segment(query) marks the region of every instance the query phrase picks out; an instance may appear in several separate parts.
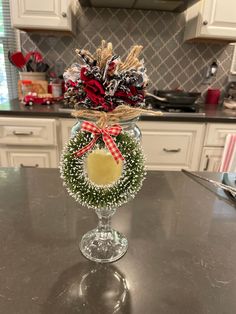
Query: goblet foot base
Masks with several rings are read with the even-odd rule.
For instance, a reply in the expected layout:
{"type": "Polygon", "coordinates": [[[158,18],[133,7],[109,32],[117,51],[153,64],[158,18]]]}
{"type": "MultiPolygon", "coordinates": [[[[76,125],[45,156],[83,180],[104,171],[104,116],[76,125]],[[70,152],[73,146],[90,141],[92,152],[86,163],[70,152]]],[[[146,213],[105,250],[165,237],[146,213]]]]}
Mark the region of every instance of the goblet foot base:
{"type": "Polygon", "coordinates": [[[110,229],[109,231],[102,231],[96,228],[86,233],[82,238],[80,245],[80,249],[82,254],[88,259],[96,262],[105,263],[113,262],[117,260],[123,256],[126,252],[128,247],[128,241],[126,237],[122,234],[114,229],[110,229]]]}

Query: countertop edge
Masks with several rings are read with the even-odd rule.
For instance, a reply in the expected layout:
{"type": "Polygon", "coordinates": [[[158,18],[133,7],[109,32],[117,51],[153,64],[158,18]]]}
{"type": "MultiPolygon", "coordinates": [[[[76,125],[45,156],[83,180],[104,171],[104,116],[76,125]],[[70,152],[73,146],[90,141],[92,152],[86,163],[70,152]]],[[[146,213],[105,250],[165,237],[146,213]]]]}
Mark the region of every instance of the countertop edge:
{"type": "MultiPolygon", "coordinates": [[[[223,117],[215,116],[217,117],[211,116],[181,116],[181,112],[178,116],[142,116],[140,117],[140,121],[151,121],[155,122],[156,121],[189,122],[200,122],[204,123],[208,122],[229,123],[236,123],[236,117],[229,117],[221,116],[223,117]]],[[[45,112],[41,111],[37,112],[33,111],[12,111],[0,110],[0,117],[2,116],[21,117],[25,117],[30,118],[28,117],[50,118],[60,118],[75,119],[71,114],[70,112],[45,112]]]]}
{"type": "MultiPolygon", "coordinates": [[[[159,121],[182,122],[188,122],[205,123],[209,122],[214,123],[236,123],[236,111],[230,110],[230,111],[219,108],[214,108],[210,107],[208,108],[201,108],[199,114],[194,115],[194,113],[174,113],[176,114],[168,113],[163,112],[163,116],[146,115],[140,116],[140,121],[159,121]]],[[[18,99],[16,99],[4,104],[0,105],[0,117],[6,117],[4,116],[14,117],[24,117],[55,118],[59,118],[74,119],[71,114],[70,110],[61,108],[59,103],[56,103],[50,106],[40,105],[34,105],[31,107],[26,107],[20,103],[18,99]]]]}

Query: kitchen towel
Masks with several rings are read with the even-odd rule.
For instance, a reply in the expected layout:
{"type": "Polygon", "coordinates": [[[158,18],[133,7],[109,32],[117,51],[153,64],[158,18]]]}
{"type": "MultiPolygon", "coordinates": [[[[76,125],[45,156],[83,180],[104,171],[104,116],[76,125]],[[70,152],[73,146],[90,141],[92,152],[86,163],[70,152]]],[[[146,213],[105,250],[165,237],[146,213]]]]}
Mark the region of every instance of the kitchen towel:
{"type": "Polygon", "coordinates": [[[225,144],[222,157],[220,168],[219,170],[222,172],[235,172],[236,170],[236,134],[228,134],[226,138],[225,144]]]}

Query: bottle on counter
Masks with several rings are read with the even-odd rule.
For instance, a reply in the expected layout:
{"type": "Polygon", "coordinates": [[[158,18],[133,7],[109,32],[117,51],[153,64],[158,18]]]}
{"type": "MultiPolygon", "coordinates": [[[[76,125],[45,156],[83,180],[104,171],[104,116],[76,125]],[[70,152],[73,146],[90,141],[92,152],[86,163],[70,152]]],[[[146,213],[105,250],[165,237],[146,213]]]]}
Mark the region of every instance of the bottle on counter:
{"type": "Polygon", "coordinates": [[[49,76],[48,93],[51,93],[53,96],[53,98],[59,98],[64,94],[65,90],[65,83],[62,75],[56,76],[58,75],[54,72],[50,72],[49,76]]]}
{"type": "Polygon", "coordinates": [[[52,94],[52,86],[53,80],[51,77],[48,84],[48,93],[52,94]]]}
{"type": "Polygon", "coordinates": [[[22,80],[21,87],[22,95],[23,97],[27,95],[28,95],[29,91],[30,93],[32,89],[32,81],[28,80],[22,80]]]}
{"type": "Polygon", "coordinates": [[[62,96],[62,83],[60,82],[53,82],[52,85],[52,94],[54,98],[57,98],[62,96]]]}

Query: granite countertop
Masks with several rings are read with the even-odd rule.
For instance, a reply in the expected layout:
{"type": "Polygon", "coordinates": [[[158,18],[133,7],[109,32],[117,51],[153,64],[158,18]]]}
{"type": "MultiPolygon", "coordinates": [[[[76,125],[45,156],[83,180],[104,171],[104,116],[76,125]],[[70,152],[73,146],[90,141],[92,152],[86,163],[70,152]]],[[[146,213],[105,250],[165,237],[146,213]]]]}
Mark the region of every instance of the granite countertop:
{"type": "MultiPolygon", "coordinates": [[[[209,105],[202,109],[201,109],[199,114],[189,113],[166,113],[162,116],[155,117],[150,115],[141,117],[140,120],[147,121],[167,121],[200,122],[211,122],[232,123],[236,123],[236,110],[225,109],[219,108],[215,108],[215,106],[209,105]]],[[[31,117],[66,118],[71,118],[71,110],[61,108],[60,104],[54,104],[49,106],[45,105],[33,105],[32,107],[26,106],[19,102],[20,101],[16,99],[4,104],[0,104],[0,116],[18,116],[31,117]]]]}
{"type": "MultiPolygon", "coordinates": [[[[0,168],[0,287],[0,313],[9,314],[66,314],[70,313],[107,314],[115,313],[130,314],[207,314],[234,314],[236,310],[236,243],[236,203],[226,196],[223,191],[218,190],[206,183],[199,182],[180,172],[148,172],[143,188],[135,199],[119,209],[113,218],[113,227],[127,235],[129,243],[129,250],[123,258],[112,264],[96,264],[85,259],[77,247],[83,234],[96,226],[97,220],[94,212],[78,205],[66,192],[63,186],[57,169],[8,169],[0,168]]],[[[204,173],[204,175],[217,180],[221,180],[222,174],[204,173]]]]}

